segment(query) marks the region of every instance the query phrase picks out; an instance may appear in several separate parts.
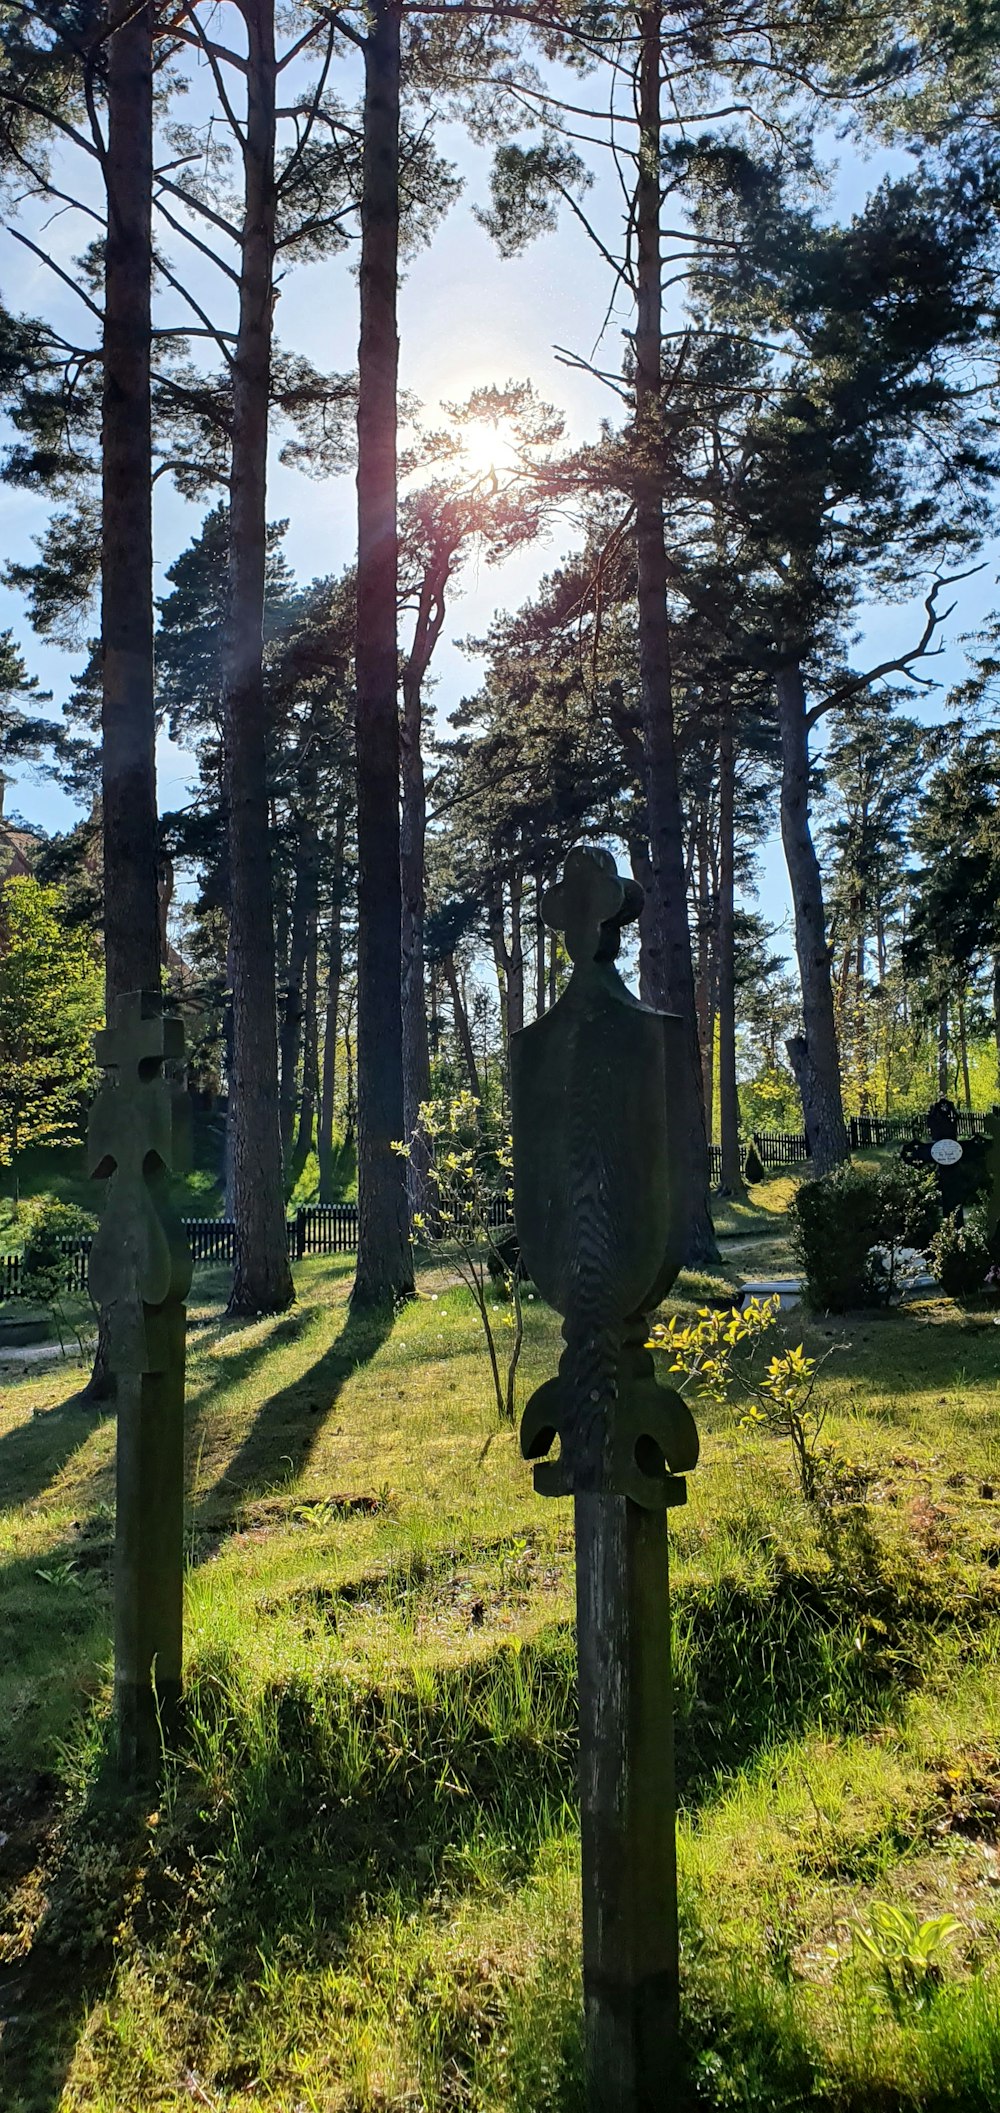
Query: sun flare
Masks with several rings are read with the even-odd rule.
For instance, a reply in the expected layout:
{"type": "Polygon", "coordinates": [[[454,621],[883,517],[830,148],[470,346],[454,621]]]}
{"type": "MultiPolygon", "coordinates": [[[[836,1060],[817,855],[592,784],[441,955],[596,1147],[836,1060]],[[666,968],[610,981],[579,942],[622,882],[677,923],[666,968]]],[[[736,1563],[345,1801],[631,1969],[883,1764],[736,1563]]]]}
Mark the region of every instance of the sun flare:
{"type": "Polygon", "coordinates": [[[513,421],[507,417],[495,420],[483,419],[470,420],[462,430],[463,464],[474,478],[484,478],[493,475],[500,477],[514,469],[517,459],[517,437],[513,421]]]}

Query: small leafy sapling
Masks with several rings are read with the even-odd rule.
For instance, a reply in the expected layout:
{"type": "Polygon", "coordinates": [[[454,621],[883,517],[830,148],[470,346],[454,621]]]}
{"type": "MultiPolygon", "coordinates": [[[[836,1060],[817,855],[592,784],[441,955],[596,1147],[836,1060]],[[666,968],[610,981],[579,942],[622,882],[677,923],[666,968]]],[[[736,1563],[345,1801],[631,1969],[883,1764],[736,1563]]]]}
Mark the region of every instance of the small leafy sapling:
{"type": "Polygon", "coordinates": [[[873,1903],[866,1923],[854,1923],[851,1932],[853,1962],[874,1979],[895,2018],[902,2023],[909,2012],[926,2008],[941,1988],[944,1957],[967,1927],[948,1912],[921,1921],[914,1909],[901,1904],[873,1903]]]}
{"type": "Polygon", "coordinates": [[[819,1497],[822,1471],[833,1459],[833,1448],[822,1441],[828,1406],[816,1392],[821,1369],[830,1353],[818,1361],[807,1356],[801,1344],[775,1351],[765,1366],[765,1340],[776,1323],[781,1300],[776,1295],[762,1300],[752,1297],[744,1307],[721,1311],[701,1308],[694,1323],[685,1324],[676,1316],[652,1329],[649,1346],[670,1354],[670,1370],[681,1395],[739,1409],[741,1426],[786,1439],[790,1443],[802,1496],[811,1503],[819,1497]]]}
{"type": "Polygon", "coordinates": [[[483,1328],[497,1413],[502,1422],[514,1424],[517,1374],[523,1339],[523,1312],[519,1261],[512,1245],[512,1152],[509,1131],[489,1120],[479,1100],[469,1091],[421,1104],[415,1138],[393,1148],[408,1159],[419,1136],[428,1201],[427,1211],[413,1213],[413,1241],[430,1249],[443,1273],[458,1277],[471,1294],[483,1328]],[[497,1292],[504,1303],[499,1322],[506,1338],[506,1349],[497,1324],[497,1292]]]}
{"type": "Polygon", "coordinates": [[[83,1359],[96,1331],[96,1315],[80,1310],[79,1302],[70,1303],[67,1292],[69,1250],[92,1238],[98,1224],[95,1216],[75,1206],[64,1204],[51,1197],[42,1197],[32,1206],[26,1229],[20,1291],[25,1300],[47,1311],[59,1341],[61,1354],[66,1355],[66,1335],[72,1334],[83,1359]]]}

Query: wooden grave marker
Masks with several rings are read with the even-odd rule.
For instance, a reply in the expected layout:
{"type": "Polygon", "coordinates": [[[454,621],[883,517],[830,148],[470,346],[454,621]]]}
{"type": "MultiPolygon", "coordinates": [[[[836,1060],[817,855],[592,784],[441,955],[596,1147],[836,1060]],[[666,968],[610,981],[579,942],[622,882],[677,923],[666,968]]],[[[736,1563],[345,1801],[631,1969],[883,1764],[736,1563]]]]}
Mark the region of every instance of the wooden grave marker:
{"type": "Polygon", "coordinates": [[[964,1209],[985,1187],[987,1180],[986,1167],[987,1141],[981,1137],[960,1142],[958,1136],[958,1109],[950,1099],[941,1096],[928,1108],[926,1119],[930,1142],[908,1140],[899,1155],[904,1164],[928,1168],[934,1172],[943,1213],[963,1222],[964,1209]]]}
{"type": "Polygon", "coordinates": [[[183,1229],[168,1200],[166,1178],[184,1159],[183,1022],[164,1014],[159,994],[133,991],[117,999],[110,1024],[96,1037],[96,1056],[107,1074],[91,1110],[88,1134],[89,1171],[109,1182],[101,1220],[90,1254],[89,1285],[108,1333],[109,1363],[117,1382],[116,1526],[114,1578],[115,1716],[119,1766],[132,1780],[154,1767],[180,1697],[182,1669],[185,1309],[192,1262],[183,1229]]]}
{"type": "Polygon", "coordinates": [[[540,1494],[574,1496],[579,1674],[584,1990],[588,2113],[667,2113],[677,2061],[678,1951],[672,1696],[666,1509],[686,1501],[685,1475],[698,1461],[698,1435],[689,1408],[674,1390],[659,1384],[646,1343],[649,1313],[666,1293],[680,1265],[674,1081],[683,1061],[681,1021],[641,1006],[614,968],[622,926],[638,916],[643,894],[604,851],[577,847],[567,858],[562,881],[542,899],[544,921],[564,933],[574,969],[556,1006],[511,1039],[514,1210],[525,1267],[543,1296],[563,1317],[564,1345],[557,1374],[535,1390],[521,1420],[521,1444],[540,1494]]]}

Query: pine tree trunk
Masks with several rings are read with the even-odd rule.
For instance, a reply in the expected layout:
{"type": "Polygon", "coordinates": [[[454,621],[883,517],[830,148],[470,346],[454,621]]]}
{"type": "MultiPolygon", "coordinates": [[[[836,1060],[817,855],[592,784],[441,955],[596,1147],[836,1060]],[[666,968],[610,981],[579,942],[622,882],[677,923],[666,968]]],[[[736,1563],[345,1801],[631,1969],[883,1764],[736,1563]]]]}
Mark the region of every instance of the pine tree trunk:
{"type": "MultiPolygon", "coordinates": [[[[404,1136],[410,1139],[416,1129],[419,1108],[430,1096],[430,1058],[427,1017],[424,946],[426,801],[422,748],[422,678],[430,653],[424,652],[426,624],[422,596],[418,619],[418,637],[403,674],[403,705],[401,755],[402,804],[400,846],[402,905],[401,935],[404,1108],[404,1136]]],[[[411,1196],[416,1208],[423,1208],[422,1202],[411,1196]]]]}
{"type": "Polygon", "coordinates": [[[468,1076],[471,1091],[477,1100],[482,1098],[482,1089],[468,1015],[463,999],[454,956],[449,954],[442,960],[442,968],[452,1001],[456,1036],[460,1045],[468,1076]]]}
{"type": "Polygon", "coordinates": [[[511,959],[506,939],[502,882],[493,876],[489,885],[487,900],[487,916],[498,987],[501,1039],[505,1062],[510,1031],[509,990],[511,959]]]}
{"type": "Polygon", "coordinates": [[[242,0],[248,47],[239,323],[232,377],[232,454],[230,484],[229,600],[223,642],[223,720],[230,887],[233,1030],[233,1067],[229,1103],[231,1190],[235,1259],[229,1312],[236,1314],[281,1311],[290,1304],[295,1294],[288,1258],[279,1109],[274,918],[271,869],[265,704],[262,659],[266,540],[266,479],[272,324],[275,217],[275,65],[273,0],[242,0]]]}
{"type": "Polygon", "coordinates": [[[321,1203],[333,1202],[334,1174],[333,1133],[335,1105],[337,1046],[341,983],[343,970],[342,916],[343,912],[343,866],[346,819],[345,805],[342,800],[337,811],[332,861],[333,875],[328,948],[328,977],[325,1016],[317,1146],[319,1166],[319,1199],[321,1203]]]}
{"type": "Polygon", "coordinates": [[[535,1017],[540,1019],[546,1009],[546,946],[547,930],[542,913],[543,883],[541,875],[536,875],[535,880],[534,922],[535,928],[535,1017]]]}
{"type": "Polygon", "coordinates": [[[280,1085],[279,1090],[280,1123],[283,1158],[286,1169],[290,1163],[297,1096],[299,1065],[306,1013],[304,992],[311,950],[314,964],[315,957],[318,886],[318,847],[315,831],[309,823],[304,823],[300,832],[290,930],[286,996],[279,1036],[280,1085]]]}
{"type": "Polygon", "coordinates": [[[695,987],[704,1110],[707,1137],[711,1141],[713,1130],[714,1035],[712,924],[713,916],[710,888],[707,802],[703,802],[699,813],[696,840],[697,894],[696,899],[697,939],[697,970],[695,987]]]}
{"type": "Polygon", "coordinates": [[[349,990],[344,1031],[345,1085],[345,1117],[344,1134],[345,1148],[353,1143],[356,1137],[357,1117],[357,1107],[354,1058],[355,1046],[353,1037],[356,985],[353,991],[349,990]]]}
{"type": "Polygon", "coordinates": [[[511,871],[509,886],[511,911],[511,940],[509,952],[508,1000],[508,1036],[520,1030],[524,1024],[524,958],[521,914],[523,891],[523,876],[518,868],[511,871]]]}
{"type": "MultiPolygon", "coordinates": [[[[119,995],[134,989],[159,990],[161,958],[158,878],[153,639],[150,364],[151,348],[152,37],[152,7],[132,12],[126,0],[112,0],[108,46],[108,136],[104,171],[107,199],[103,352],[101,577],[103,902],[107,1015],[119,995]]],[[[92,1372],[80,1398],[95,1404],[113,1399],[116,1385],[108,1364],[108,1331],[102,1314],[92,1372]]]]}
{"type": "Polygon", "coordinates": [[[392,1148],[405,1135],[401,983],[401,914],[397,668],[397,443],[400,10],[396,4],[373,0],[366,43],[360,275],[361,312],[358,419],[358,560],[356,656],[356,737],[358,804],[358,1146],[359,1250],[353,1296],[356,1305],[383,1305],[413,1292],[413,1271],[409,1240],[405,1163],[392,1148]]]}
{"type": "Polygon", "coordinates": [[[315,900],[310,913],[305,964],[302,1035],[302,1065],[296,1134],[291,1156],[289,1191],[294,1190],[303,1173],[313,1145],[317,1104],[318,1064],[318,912],[315,900]]]}
{"type": "Polygon", "coordinates": [[[683,1065],[672,1084],[681,1164],[678,1170],[684,1202],[684,1260],[691,1265],[719,1259],[708,1203],[709,1171],[684,867],[683,822],[675,750],[663,508],[655,466],[661,406],[660,85],[662,16],[658,6],[644,6],[640,11],[639,160],[636,203],[637,256],[636,399],[636,538],[641,717],[655,915],[648,923],[647,972],[656,1004],[680,1016],[684,1029],[683,1065]]]}
{"type": "Polygon", "coordinates": [[[806,700],[799,664],[789,663],[777,670],[776,687],[782,753],[781,818],[782,838],[792,897],[805,1035],[793,1037],[786,1046],[803,1103],[803,1114],[815,1175],[822,1175],[848,1158],[848,1141],[843,1112],[831,970],[820,869],[809,823],[809,760],[806,700]]]}
{"type": "Polygon", "coordinates": [[[997,1080],[997,1091],[1000,1095],[1000,957],[995,957],[993,967],[993,1000],[994,1038],[996,1054],[997,1080]]]}
{"type": "Polygon", "coordinates": [[[638,921],[639,945],[638,979],[640,1000],[645,1005],[654,1006],[658,972],[658,931],[655,900],[655,883],[647,838],[630,837],[627,842],[632,876],[643,891],[643,900],[638,921]]]}
{"type": "Polygon", "coordinates": [[[937,1050],[937,1080],[939,1097],[947,1098],[949,1094],[950,1049],[949,1044],[949,1003],[947,994],[940,999],[938,1015],[937,1050]]]}
{"type": "Polygon", "coordinates": [[[960,1064],[963,1086],[963,1093],[966,1111],[972,1112],[972,1100],[968,1053],[967,1020],[964,994],[958,1001],[958,1037],[960,1064]]]}
{"type": "Polygon", "coordinates": [[[151,341],[152,9],[146,6],[133,13],[126,0],[114,0],[110,20],[120,23],[108,41],[107,242],[106,246],[102,439],[102,780],[105,950],[108,1005],[125,990],[160,989],[160,967],[153,649],[150,361],[151,341]]]}
{"type": "Polygon", "coordinates": [[[721,1152],[721,1192],[737,1200],[746,1202],[747,1194],[743,1175],[739,1138],[739,1108],[736,1054],[735,959],[735,751],[731,705],[727,702],[720,731],[719,754],[719,799],[720,833],[718,958],[719,1061],[719,1101],[721,1152]]]}

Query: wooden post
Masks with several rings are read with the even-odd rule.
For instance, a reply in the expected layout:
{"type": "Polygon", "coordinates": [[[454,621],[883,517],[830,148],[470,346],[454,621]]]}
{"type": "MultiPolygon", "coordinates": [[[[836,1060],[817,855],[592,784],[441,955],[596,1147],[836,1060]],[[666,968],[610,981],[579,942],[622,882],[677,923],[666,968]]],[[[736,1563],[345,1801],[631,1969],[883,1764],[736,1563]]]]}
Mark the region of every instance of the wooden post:
{"type": "Polygon", "coordinates": [[[179,1074],[185,1049],[181,1020],[164,1016],[159,993],[131,992],[117,999],[111,1024],[96,1037],[97,1058],[108,1074],[91,1111],[88,1139],[90,1172],[109,1183],[101,1223],[90,1252],[89,1279],[92,1297],[107,1318],[110,1368],[116,1376],[118,1412],[114,1602],[116,1735],[120,1770],[127,1779],[136,1780],[154,1768],[180,1698],[182,1660],[185,1305],[192,1266],[184,1232],[168,1201],[165,1176],[178,1167],[183,1150],[182,1120],[186,1103],[179,1074]]]}
{"type": "Polygon", "coordinates": [[[640,912],[641,889],[619,876],[609,853],[577,848],[542,905],[546,923],[565,932],[574,975],[556,1006],[511,1041],[515,1217],[525,1265],[544,1297],[563,1315],[565,1347],[557,1374],[535,1391],[522,1418],[521,1443],[540,1493],[575,1497],[579,1685],[584,1987],[588,2113],[668,2113],[677,2064],[678,1960],[675,1811],[666,1509],[686,1499],[684,1475],[698,1460],[697,1432],[685,1402],[657,1380],[646,1342],[648,1314],[677,1274],[683,1210],[677,1188],[674,1122],[683,1100],[675,1084],[685,1053],[680,1021],[639,1006],[613,967],[622,925],[640,912]]]}
{"type": "Polygon", "coordinates": [[[582,1495],[576,1498],[577,1616],[581,1734],[580,1782],[583,1890],[583,1948],[589,2105],[603,2113],[667,2113],[678,2018],[678,1946],[667,1539],[662,1515],[642,1508],[626,1497],[582,1495]]]}

